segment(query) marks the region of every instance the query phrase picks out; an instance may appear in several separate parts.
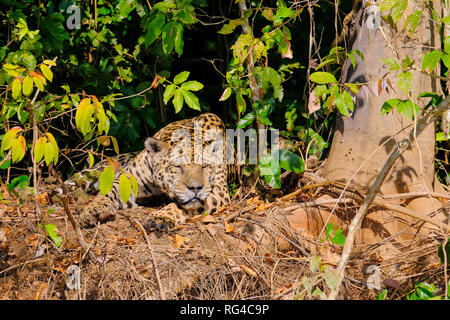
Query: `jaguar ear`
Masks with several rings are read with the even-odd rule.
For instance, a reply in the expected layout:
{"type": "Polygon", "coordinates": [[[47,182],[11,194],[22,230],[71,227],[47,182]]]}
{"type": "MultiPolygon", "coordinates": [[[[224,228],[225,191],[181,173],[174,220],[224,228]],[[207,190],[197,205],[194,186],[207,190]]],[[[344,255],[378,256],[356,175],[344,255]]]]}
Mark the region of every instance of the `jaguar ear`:
{"type": "Polygon", "coordinates": [[[145,143],[145,147],[150,154],[152,155],[156,155],[162,152],[165,147],[165,144],[161,141],[151,137],[150,137],[146,139],[145,143]]]}

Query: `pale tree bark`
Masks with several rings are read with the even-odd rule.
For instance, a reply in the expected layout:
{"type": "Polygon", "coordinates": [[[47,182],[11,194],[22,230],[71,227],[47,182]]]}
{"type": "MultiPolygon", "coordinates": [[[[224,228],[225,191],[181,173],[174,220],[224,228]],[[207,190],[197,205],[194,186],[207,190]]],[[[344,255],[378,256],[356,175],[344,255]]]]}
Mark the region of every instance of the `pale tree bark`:
{"type": "MultiPolygon", "coordinates": [[[[398,21],[395,30],[382,21],[379,29],[367,27],[368,9],[362,4],[353,20],[349,48],[357,49],[363,53],[364,59],[357,57],[355,69],[349,60],[344,64],[342,82],[365,83],[370,90],[362,89],[358,95],[358,102],[351,116],[338,118],[329,157],[326,162],[324,176],[326,180],[353,184],[366,191],[371,186],[397,143],[405,137],[414,126],[414,122],[403,117],[395,110],[386,115],[381,115],[381,108],[384,102],[392,98],[405,99],[409,98],[423,108],[428,101],[418,98],[419,92],[434,92],[441,94],[439,80],[420,71],[423,56],[430,50],[439,49],[441,42],[436,23],[432,18],[431,11],[425,5],[430,3],[439,16],[441,11],[441,1],[437,0],[430,1],[408,1],[408,7],[402,18],[398,21]],[[386,58],[396,59],[400,63],[407,55],[415,61],[413,73],[414,81],[409,96],[402,92],[396,84],[397,72],[389,69],[381,59],[386,58]],[[423,10],[423,16],[411,39],[404,31],[406,17],[416,10],[423,10]],[[379,93],[379,81],[383,79],[389,79],[394,89],[390,88],[379,93]]],[[[402,155],[395,163],[381,186],[379,195],[413,192],[444,192],[435,179],[434,167],[435,145],[435,123],[431,123],[402,155]]],[[[372,231],[360,234],[359,240],[365,243],[378,241],[405,228],[406,224],[392,218],[392,213],[373,209],[366,218],[363,226],[372,231]],[[374,225],[383,225],[378,229],[374,231],[374,225]]],[[[330,219],[330,210],[318,210],[312,214],[300,209],[289,218],[295,228],[308,230],[313,234],[323,230],[323,225],[328,221],[344,224],[349,223],[332,215],[330,219]]],[[[436,199],[426,196],[410,200],[407,204],[407,208],[423,213],[437,213],[442,204],[436,199]]],[[[441,216],[442,222],[447,223],[448,218],[441,216]]]]}

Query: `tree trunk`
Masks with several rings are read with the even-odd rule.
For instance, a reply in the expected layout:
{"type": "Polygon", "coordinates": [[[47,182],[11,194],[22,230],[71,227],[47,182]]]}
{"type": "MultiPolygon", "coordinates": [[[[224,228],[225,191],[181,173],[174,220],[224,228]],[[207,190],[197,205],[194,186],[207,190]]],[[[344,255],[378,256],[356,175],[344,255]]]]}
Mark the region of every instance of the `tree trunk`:
{"type": "MultiPolygon", "coordinates": [[[[392,71],[379,59],[392,58],[400,63],[407,55],[415,62],[414,67],[421,69],[422,58],[427,51],[440,48],[440,36],[436,31],[436,24],[430,19],[431,11],[423,6],[423,16],[412,39],[406,34],[404,25],[407,15],[418,9],[410,1],[406,11],[398,22],[395,30],[385,23],[381,21],[381,29],[374,29],[367,26],[367,8],[361,5],[352,23],[352,29],[349,48],[361,51],[364,56],[363,60],[357,56],[355,69],[349,60],[343,66],[343,82],[365,83],[370,90],[368,95],[364,95],[361,89],[357,96],[358,102],[351,116],[341,117],[337,123],[330,153],[325,166],[325,178],[330,181],[350,182],[366,190],[371,186],[396,144],[407,135],[412,128],[411,121],[403,117],[395,110],[386,115],[381,115],[381,108],[384,102],[392,98],[405,99],[409,98],[422,109],[428,101],[418,100],[419,92],[432,92],[441,93],[439,81],[419,71],[412,71],[414,80],[409,97],[399,89],[396,82],[398,71],[392,71]],[[393,88],[379,92],[379,79],[390,79],[393,88]]],[[[431,124],[425,130],[395,164],[386,178],[380,190],[382,195],[411,192],[433,192],[436,188],[434,169],[435,141],[435,125],[431,124]]],[[[373,242],[404,229],[406,225],[396,219],[392,220],[392,213],[373,209],[366,218],[363,227],[371,229],[362,242],[373,242]],[[392,221],[386,224],[387,218],[392,221]]],[[[321,210],[308,215],[300,210],[290,218],[294,226],[308,230],[313,233],[321,230],[329,215],[330,210],[321,210]]],[[[410,209],[423,213],[429,213],[440,208],[442,203],[427,196],[404,203],[410,209]]],[[[351,218],[343,216],[339,220],[334,215],[330,221],[338,221],[345,226],[351,218]]],[[[433,0],[433,8],[440,14],[441,1],[433,0]]]]}

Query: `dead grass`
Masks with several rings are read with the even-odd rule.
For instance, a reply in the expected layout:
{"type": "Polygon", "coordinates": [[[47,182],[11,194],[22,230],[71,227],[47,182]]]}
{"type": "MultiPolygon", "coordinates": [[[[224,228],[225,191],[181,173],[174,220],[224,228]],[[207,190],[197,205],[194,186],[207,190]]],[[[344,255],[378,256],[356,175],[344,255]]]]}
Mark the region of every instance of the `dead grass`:
{"type": "MultiPolygon", "coordinates": [[[[55,224],[64,244],[59,248],[36,226],[35,213],[32,205],[25,205],[19,211],[14,207],[0,207],[0,299],[162,299],[283,299],[291,299],[305,288],[301,285],[303,277],[312,278],[309,263],[311,255],[321,255],[324,265],[336,266],[342,248],[325,242],[316,241],[295,232],[287,225],[284,216],[299,199],[305,200],[306,195],[300,195],[291,202],[280,202],[271,206],[256,198],[237,202],[218,214],[207,217],[197,217],[177,230],[167,234],[149,233],[147,241],[135,221],[154,209],[144,208],[124,211],[112,221],[89,230],[83,230],[84,237],[98,261],[81,260],[83,253],[76,240],[75,234],[62,208],[58,206],[43,205],[42,212],[55,209],[44,222],[55,224]],[[81,290],[69,290],[66,284],[68,278],[67,269],[73,263],[81,268],[81,290]]],[[[385,281],[389,288],[389,298],[399,298],[418,281],[425,280],[435,283],[438,287],[443,285],[443,268],[439,261],[436,249],[440,242],[439,234],[429,233],[406,241],[387,240],[371,245],[358,245],[347,269],[340,297],[344,299],[374,299],[378,290],[367,288],[367,281],[372,273],[367,273],[368,267],[373,264],[379,268],[381,282],[385,281]]],[[[340,212],[348,214],[355,210],[354,206],[342,205],[340,212]]],[[[329,289],[322,282],[316,284],[327,293],[329,289]]],[[[81,204],[72,204],[72,210],[81,204]]]]}

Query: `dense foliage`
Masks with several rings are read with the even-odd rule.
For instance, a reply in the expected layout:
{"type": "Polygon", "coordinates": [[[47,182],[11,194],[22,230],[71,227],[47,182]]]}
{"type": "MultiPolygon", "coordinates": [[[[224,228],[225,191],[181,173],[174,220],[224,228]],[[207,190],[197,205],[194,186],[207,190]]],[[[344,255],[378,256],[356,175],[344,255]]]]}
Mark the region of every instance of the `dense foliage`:
{"type": "MultiPolygon", "coordinates": [[[[65,174],[93,164],[96,158],[141,149],[145,138],[167,123],[194,115],[201,111],[211,111],[222,117],[229,128],[277,128],[287,140],[280,164],[282,169],[301,172],[304,167],[303,161],[310,156],[323,157],[329,144],[336,111],[346,117],[353,109],[353,95],[361,88],[353,84],[339,84],[340,66],[347,59],[354,63],[356,56],[364,57],[358,50],[348,51],[333,42],[341,30],[334,29],[351,9],[351,2],[342,2],[337,12],[333,3],[325,1],[230,1],[180,0],[152,1],[148,0],[32,1],[1,0],[0,62],[1,116],[0,128],[7,134],[2,136],[1,159],[11,150],[12,158],[1,162],[2,169],[22,160],[19,170],[41,161],[54,165],[65,174]]],[[[260,168],[270,186],[279,187],[280,168],[272,169],[266,159],[260,159],[260,168]]],[[[394,99],[386,103],[382,111],[388,112],[395,108],[406,116],[413,115],[414,104],[394,99]]],[[[403,68],[400,84],[406,91],[410,76],[408,61],[385,61],[393,68],[403,68]]],[[[424,68],[432,68],[442,58],[444,64],[446,55],[436,52],[427,57],[424,68]]],[[[394,2],[392,19],[398,19],[403,13],[405,0],[394,2]]],[[[417,13],[408,20],[412,30],[420,18],[417,13]]]]}

